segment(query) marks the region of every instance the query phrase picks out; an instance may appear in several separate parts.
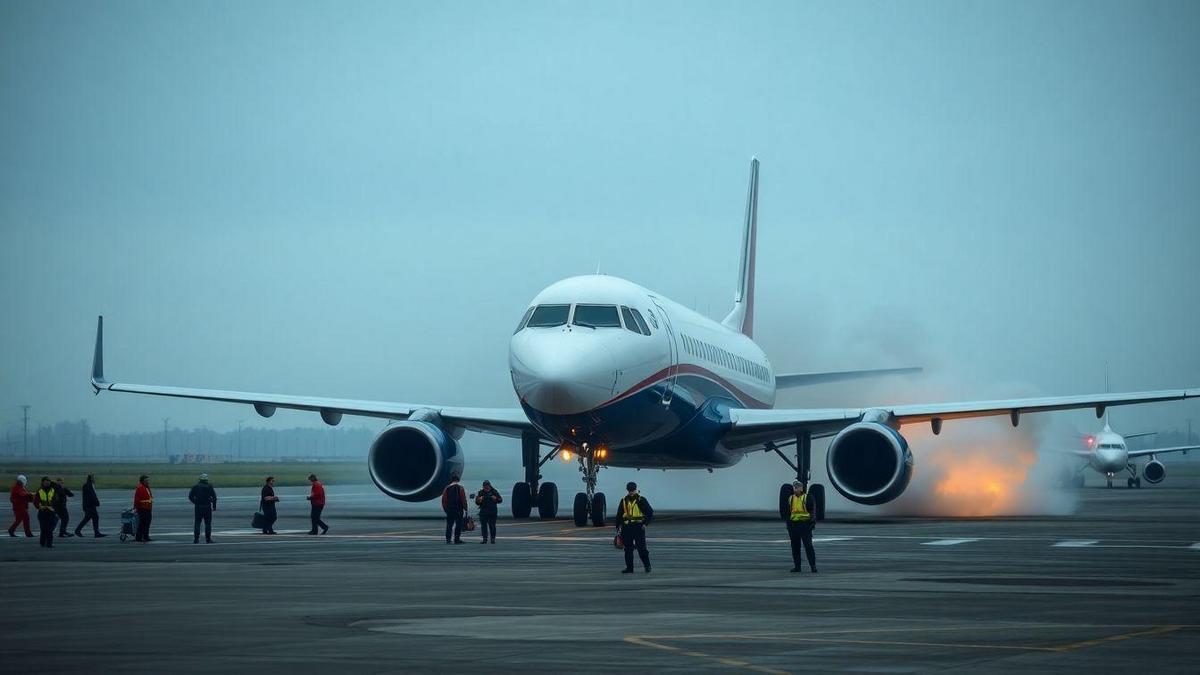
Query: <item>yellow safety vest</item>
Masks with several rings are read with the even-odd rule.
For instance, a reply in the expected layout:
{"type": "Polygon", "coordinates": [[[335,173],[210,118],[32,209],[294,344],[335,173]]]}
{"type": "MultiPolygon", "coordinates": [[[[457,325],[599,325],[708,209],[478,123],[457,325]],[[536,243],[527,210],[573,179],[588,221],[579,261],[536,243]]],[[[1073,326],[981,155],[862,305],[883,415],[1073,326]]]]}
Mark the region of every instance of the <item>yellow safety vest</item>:
{"type": "Polygon", "coordinates": [[[805,499],[808,495],[800,496],[793,495],[791,498],[791,505],[790,520],[799,522],[802,521],[811,521],[812,517],[805,507],[805,499]]]}
{"type": "Polygon", "coordinates": [[[48,490],[41,488],[38,489],[39,510],[46,511],[52,511],[55,494],[55,489],[51,488],[48,490]]]}
{"type": "Polygon", "coordinates": [[[624,503],[623,520],[623,524],[640,524],[644,522],[644,516],[640,509],[640,498],[636,496],[631,499],[627,497],[622,499],[624,503]]]}

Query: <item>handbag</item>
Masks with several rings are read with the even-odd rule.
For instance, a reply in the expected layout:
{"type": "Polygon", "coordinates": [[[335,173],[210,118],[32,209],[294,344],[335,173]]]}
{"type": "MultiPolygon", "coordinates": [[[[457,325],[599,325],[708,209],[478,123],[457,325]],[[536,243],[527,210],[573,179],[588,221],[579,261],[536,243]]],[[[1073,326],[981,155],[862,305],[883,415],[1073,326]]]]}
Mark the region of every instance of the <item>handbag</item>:
{"type": "Polygon", "coordinates": [[[464,530],[468,532],[474,531],[476,527],[475,522],[473,518],[467,515],[464,522],[464,530]]]}
{"type": "Polygon", "coordinates": [[[266,525],[266,516],[260,511],[256,511],[253,516],[251,526],[254,529],[263,529],[266,525]]]}
{"type": "Polygon", "coordinates": [[[613,544],[616,549],[621,550],[624,548],[624,544],[623,539],[619,533],[614,536],[613,544]]]}

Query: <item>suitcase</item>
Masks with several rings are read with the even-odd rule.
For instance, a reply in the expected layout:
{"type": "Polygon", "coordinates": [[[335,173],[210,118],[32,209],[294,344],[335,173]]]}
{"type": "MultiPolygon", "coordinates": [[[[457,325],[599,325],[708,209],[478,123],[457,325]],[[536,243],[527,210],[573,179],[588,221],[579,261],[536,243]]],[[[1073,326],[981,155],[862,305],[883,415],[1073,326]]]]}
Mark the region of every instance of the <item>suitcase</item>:
{"type": "Polygon", "coordinates": [[[252,528],[260,530],[264,528],[267,522],[264,514],[260,511],[254,513],[251,524],[252,528]]]}
{"type": "Polygon", "coordinates": [[[468,532],[474,531],[476,527],[475,522],[473,518],[467,515],[464,522],[464,530],[468,532]]]}

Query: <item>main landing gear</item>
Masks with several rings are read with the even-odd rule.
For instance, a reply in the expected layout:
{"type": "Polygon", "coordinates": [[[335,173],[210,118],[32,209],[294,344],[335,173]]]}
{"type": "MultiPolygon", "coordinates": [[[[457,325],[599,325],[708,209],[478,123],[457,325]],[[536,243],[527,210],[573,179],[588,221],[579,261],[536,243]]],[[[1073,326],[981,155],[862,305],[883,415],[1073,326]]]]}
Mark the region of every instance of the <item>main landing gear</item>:
{"type": "MultiPolygon", "coordinates": [[[[788,441],[781,444],[770,442],[766,443],[766,450],[775,452],[795,473],[797,480],[807,484],[807,494],[811,495],[815,520],[825,520],[825,490],[823,484],[809,483],[811,476],[811,433],[803,432],[797,434],[795,441],[788,441]],[[794,463],[782,452],[781,448],[795,445],[796,450],[794,463]]],[[[790,513],[790,497],[794,494],[791,482],[780,485],[778,505],[781,518],[786,520],[790,513]]]]}
{"type": "Polygon", "coordinates": [[[536,434],[525,433],[522,437],[522,459],[525,472],[525,481],[514,484],[512,493],[511,510],[514,518],[522,519],[530,517],[533,508],[536,504],[539,518],[550,519],[557,517],[559,502],[557,485],[553,482],[540,482],[540,467],[559,452],[559,448],[555,447],[544,457],[540,457],[540,440],[536,434]]]}
{"type": "Polygon", "coordinates": [[[578,460],[586,490],[575,495],[573,507],[574,522],[576,526],[585,526],[590,519],[593,526],[602,528],[605,524],[606,512],[606,497],[604,493],[595,491],[599,471],[602,466],[597,455],[605,453],[603,449],[598,450],[585,443],[579,449],[578,460]]]}
{"type": "Polygon", "coordinates": [[[1141,479],[1137,474],[1136,467],[1132,464],[1128,464],[1127,467],[1130,475],[1127,479],[1127,488],[1141,488],[1141,479]]]}

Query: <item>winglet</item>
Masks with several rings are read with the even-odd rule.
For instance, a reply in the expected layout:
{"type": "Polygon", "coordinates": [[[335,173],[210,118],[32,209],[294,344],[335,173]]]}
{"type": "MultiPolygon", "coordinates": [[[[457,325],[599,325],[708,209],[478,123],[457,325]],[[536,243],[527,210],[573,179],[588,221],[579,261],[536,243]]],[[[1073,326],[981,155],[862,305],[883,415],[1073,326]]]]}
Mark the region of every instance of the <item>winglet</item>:
{"type": "Polygon", "coordinates": [[[758,197],[759,171],[759,161],[752,157],[744,227],[742,241],[738,286],[736,294],[734,307],[724,320],[723,324],[733,330],[738,331],[749,337],[753,337],[753,319],[758,197]]]}
{"type": "Polygon", "coordinates": [[[92,387],[97,395],[102,388],[107,388],[108,382],[104,379],[103,356],[103,317],[101,314],[98,318],[91,381],[92,387]]]}

